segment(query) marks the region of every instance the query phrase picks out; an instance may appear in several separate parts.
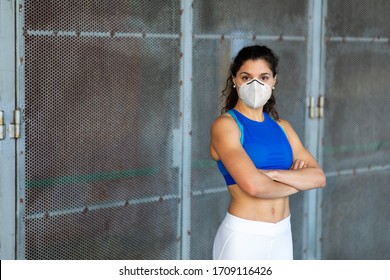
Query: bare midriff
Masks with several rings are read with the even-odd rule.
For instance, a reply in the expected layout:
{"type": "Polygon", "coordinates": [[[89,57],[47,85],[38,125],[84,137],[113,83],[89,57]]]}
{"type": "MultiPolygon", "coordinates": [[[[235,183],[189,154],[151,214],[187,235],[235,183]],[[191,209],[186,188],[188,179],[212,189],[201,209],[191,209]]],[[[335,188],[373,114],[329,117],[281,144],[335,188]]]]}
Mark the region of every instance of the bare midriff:
{"type": "Polygon", "coordinates": [[[289,198],[287,197],[272,199],[268,199],[258,198],[251,196],[246,193],[236,184],[228,186],[231,197],[230,206],[229,204],[228,212],[233,215],[237,217],[249,220],[260,221],[265,222],[276,223],[286,218],[290,215],[289,202],[289,198]]]}

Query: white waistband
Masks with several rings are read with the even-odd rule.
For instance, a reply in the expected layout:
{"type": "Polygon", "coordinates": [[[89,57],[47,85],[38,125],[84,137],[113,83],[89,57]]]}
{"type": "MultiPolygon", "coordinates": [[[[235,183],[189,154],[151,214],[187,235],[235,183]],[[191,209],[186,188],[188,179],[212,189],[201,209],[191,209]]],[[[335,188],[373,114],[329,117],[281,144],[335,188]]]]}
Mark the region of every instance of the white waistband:
{"type": "Polygon", "coordinates": [[[237,217],[229,213],[227,213],[222,223],[224,225],[235,231],[250,233],[257,234],[274,236],[286,231],[286,230],[291,231],[290,215],[284,219],[276,223],[265,222],[259,221],[249,220],[237,217]]]}

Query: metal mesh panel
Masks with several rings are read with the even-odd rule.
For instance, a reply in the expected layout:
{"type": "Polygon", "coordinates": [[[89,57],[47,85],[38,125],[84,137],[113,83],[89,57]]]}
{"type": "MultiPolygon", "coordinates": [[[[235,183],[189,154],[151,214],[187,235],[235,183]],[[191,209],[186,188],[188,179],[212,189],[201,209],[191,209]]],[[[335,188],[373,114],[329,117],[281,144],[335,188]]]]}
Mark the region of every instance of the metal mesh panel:
{"type": "Polygon", "coordinates": [[[322,259],[390,259],[389,215],[390,205],[388,172],[390,160],[390,125],[388,121],[390,104],[388,73],[390,69],[390,49],[388,45],[390,5],[389,1],[366,1],[328,1],[329,8],[327,22],[328,28],[326,36],[326,103],[323,145],[324,167],[328,176],[328,186],[323,195],[324,210],[322,219],[323,223],[322,259]]]}
{"type": "Polygon", "coordinates": [[[340,176],[328,178],[327,187],[324,192],[323,213],[324,217],[323,224],[322,254],[325,259],[390,259],[390,225],[389,221],[390,205],[390,195],[388,183],[390,179],[389,173],[385,171],[381,172],[378,171],[370,173],[340,176]]]}
{"type": "Polygon", "coordinates": [[[223,34],[228,35],[234,32],[248,32],[252,34],[263,35],[301,35],[306,36],[307,19],[306,15],[307,11],[307,1],[301,0],[292,2],[287,0],[283,0],[276,3],[274,1],[266,0],[261,1],[255,0],[240,1],[234,0],[228,0],[224,1],[194,1],[194,32],[197,34],[223,34]]]}
{"type": "Polygon", "coordinates": [[[180,2],[176,0],[164,1],[155,1],[101,0],[94,1],[60,0],[55,1],[51,0],[31,0],[24,3],[26,11],[25,22],[27,30],[42,30],[62,32],[89,32],[93,31],[98,32],[107,32],[113,34],[117,32],[132,32],[157,33],[179,34],[180,30],[180,18],[179,14],[180,2]]]}
{"type": "Polygon", "coordinates": [[[372,1],[366,0],[360,1],[348,0],[346,1],[328,0],[328,12],[327,31],[327,36],[343,36],[366,37],[372,38],[375,37],[381,37],[388,38],[390,31],[390,23],[388,19],[390,15],[390,2],[386,0],[378,0],[372,1]]]}
{"type": "Polygon", "coordinates": [[[327,172],[373,165],[384,165],[390,162],[390,122],[382,121],[389,115],[390,101],[389,95],[390,87],[386,73],[390,72],[390,50],[388,44],[354,43],[346,43],[330,42],[327,46],[327,65],[326,114],[325,130],[339,133],[325,133],[324,142],[324,167],[327,172]]]}
{"type": "MultiPolygon", "coordinates": [[[[193,89],[192,112],[192,167],[191,180],[192,192],[200,197],[193,198],[192,209],[191,259],[209,259],[212,255],[212,243],[218,227],[226,212],[229,198],[225,183],[214,162],[209,157],[209,129],[213,120],[219,115],[221,107],[220,100],[220,94],[225,85],[231,59],[242,46],[256,44],[264,44],[272,48],[280,57],[279,81],[275,92],[277,101],[277,108],[281,117],[289,120],[300,135],[302,141],[304,136],[305,105],[306,51],[307,14],[305,1],[291,3],[287,1],[278,2],[264,1],[194,1],[194,8],[193,89]]],[[[299,194],[291,199],[293,218],[295,258],[302,258],[302,231],[303,215],[302,202],[303,196],[299,194]]]]}
{"type": "Polygon", "coordinates": [[[157,258],[174,259],[179,257],[179,178],[177,168],[172,167],[173,130],[178,128],[179,122],[180,39],[178,34],[180,19],[180,3],[176,1],[90,1],[86,3],[78,1],[26,1],[24,5],[25,23],[24,41],[25,45],[25,114],[26,129],[25,251],[26,259],[153,259],[157,258]]]}

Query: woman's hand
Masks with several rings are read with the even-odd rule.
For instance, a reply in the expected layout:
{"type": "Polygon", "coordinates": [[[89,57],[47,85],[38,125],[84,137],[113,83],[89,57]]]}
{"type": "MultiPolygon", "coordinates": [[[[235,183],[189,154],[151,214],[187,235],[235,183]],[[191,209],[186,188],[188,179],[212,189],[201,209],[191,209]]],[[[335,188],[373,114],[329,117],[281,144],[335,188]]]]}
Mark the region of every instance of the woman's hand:
{"type": "MultiPolygon", "coordinates": [[[[297,160],[294,161],[290,168],[290,170],[297,170],[305,168],[309,167],[308,166],[305,161],[297,159],[297,160]]],[[[273,180],[275,180],[276,174],[277,173],[276,170],[263,170],[259,169],[259,171],[266,175],[273,180]]]]}
{"type": "Polygon", "coordinates": [[[308,166],[306,162],[302,160],[298,159],[296,160],[295,160],[290,168],[290,170],[296,170],[304,168],[307,168],[308,166]]]}

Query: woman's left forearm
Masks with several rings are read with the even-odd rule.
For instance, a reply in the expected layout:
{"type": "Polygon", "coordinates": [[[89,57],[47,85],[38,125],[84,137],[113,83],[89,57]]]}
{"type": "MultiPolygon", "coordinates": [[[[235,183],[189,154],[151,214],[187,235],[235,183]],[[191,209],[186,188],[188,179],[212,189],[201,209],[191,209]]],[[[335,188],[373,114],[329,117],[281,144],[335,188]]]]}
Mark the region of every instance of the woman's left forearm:
{"type": "Polygon", "coordinates": [[[283,183],[302,191],[311,189],[324,187],[326,184],[326,179],[325,175],[321,169],[316,167],[308,167],[299,169],[291,170],[276,170],[262,171],[268,176],[275,181],[283,183]]]}

